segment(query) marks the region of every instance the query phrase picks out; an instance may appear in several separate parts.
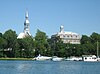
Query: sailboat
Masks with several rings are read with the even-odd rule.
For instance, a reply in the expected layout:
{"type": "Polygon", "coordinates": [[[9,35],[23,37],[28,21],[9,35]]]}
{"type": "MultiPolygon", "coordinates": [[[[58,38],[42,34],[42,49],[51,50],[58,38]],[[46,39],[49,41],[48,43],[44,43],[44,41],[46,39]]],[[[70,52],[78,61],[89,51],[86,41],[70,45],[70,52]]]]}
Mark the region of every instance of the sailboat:
{"type": "Polygon", "coordinates": [[[94,55],[83,55],[82,58],[83,61],[89,61],[93,62],[96,61],[100,61],[99,54],[99,45],[97,40],[97,55],[96,56],[94,55]]]}

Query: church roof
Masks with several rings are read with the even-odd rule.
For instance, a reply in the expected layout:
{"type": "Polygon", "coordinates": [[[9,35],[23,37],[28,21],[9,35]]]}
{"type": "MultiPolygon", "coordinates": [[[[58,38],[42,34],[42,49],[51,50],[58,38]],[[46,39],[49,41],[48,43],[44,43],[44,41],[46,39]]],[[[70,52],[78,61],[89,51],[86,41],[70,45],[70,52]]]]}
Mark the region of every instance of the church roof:
{"type": "Polygon", "coordinates": [[[24,38],[26,36],[25,33],[20,33],[17,38],[24,38]]]}
{"type": "Polygon", "coordinates": [[[58,32],[58,34],[66,34],[75,35],[79,35],[77,33],[73,32],[67,32],[69,31],[65,32],[66,31],[62,32],[58,32]]]}

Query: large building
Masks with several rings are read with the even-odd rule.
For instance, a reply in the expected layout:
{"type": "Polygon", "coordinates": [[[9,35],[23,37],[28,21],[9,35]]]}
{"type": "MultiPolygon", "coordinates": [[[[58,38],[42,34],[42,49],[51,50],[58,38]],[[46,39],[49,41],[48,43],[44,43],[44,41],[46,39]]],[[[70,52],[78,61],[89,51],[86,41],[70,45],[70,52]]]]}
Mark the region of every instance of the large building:
{"type": "Polygon", "coordinates": [[[80,44],[80,40],[81,38],[79,34],[72,32],[66,32],[64,31],[64,27],[62,25],[60,28],[60,32],[59,32],[56,34],[51,36],[52,40],[53,39],[56,37],[60,37],[60,38],[63,42],[64,43],[76,44],[80,44]]]}
{"type": "Polygon", "coordinates": [[[19,34],[17,38],[23,38],[27,36],[31,36],[30,31],[30,23],[28,19],[28,11],[26,11],[25,17],[24,28],[23,32],[19,34]]]}

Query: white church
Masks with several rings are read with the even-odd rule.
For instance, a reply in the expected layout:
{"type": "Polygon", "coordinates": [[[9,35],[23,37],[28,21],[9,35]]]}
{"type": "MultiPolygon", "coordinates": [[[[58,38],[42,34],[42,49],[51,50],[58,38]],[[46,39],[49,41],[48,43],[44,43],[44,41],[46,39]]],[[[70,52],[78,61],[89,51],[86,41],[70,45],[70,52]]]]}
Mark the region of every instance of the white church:
{"type": "Polygon", "coordinates": [[[28,19],[28,11],[26,11],[25,18],[24,27],[24,31],[23,32],[19,34],[17,38],[20,39],[25,38],[27,36],[31,36],[30,31],[30,23],[28,19]]]}

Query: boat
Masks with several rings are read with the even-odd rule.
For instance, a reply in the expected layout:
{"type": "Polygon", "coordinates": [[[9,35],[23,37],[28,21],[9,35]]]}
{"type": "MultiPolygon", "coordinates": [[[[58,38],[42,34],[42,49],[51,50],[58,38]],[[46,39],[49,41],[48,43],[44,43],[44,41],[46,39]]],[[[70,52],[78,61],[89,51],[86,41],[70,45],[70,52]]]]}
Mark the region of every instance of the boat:
{"type": "Polygon", "coordinates": [[[97,57],[94,55],[83,55],[82,58],[83,61],[88,61],[93,62],[97,61],[97,57]]]}
{"type": "Polygon", "coordinates": [[[82,61],[82,57],[78,57],[72,56],[70,57],[69,57],[65,60],[68,61],[82,61]]]}
{"type": "Polygon", "coordinates": [[[90,62],[96,61],[100,61],[99,54],[99,45],[97,40],[97,55],[96,56],[94,55],[83,55],[82,58],[83,61],[92,61],[90,62]]]}
{"type": "Polygon", "coordinates": [[[55,56],[53,56],[52,59],[52,61],[61,61],[65,59],[55,56]]]}
{"type": "Polygon", "coordinates": [[[35,57],[35,60],[41,61],[44,60],[51,60],[52,57],[45,56],[41,56],[39,53],[39,56],[35,57]]]}
{"type": "Polygon", "coordinates": [[[97,57],[97,61],[100,61],[100,57],[97,57]]]}

